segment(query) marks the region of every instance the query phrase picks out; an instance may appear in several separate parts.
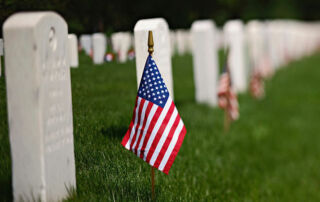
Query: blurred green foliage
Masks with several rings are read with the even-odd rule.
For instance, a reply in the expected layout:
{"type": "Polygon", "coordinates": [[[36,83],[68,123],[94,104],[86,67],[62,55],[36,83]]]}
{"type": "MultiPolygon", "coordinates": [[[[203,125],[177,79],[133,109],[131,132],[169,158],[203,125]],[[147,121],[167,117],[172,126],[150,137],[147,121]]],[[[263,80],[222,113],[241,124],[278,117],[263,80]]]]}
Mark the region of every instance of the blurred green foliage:
{"type": "Polygon", "coordinates": [[[320,1],[312,0],[265,0],[261,1],[249,0],[208,0],[186,1],[178,0],[174,1],[170,0],[160,0],[156,1],[138,0],[133,1],[125,0],[24,0],[0,0],[0,22],[3,23],[7,17],[16,12],[21,11],[50,10],[58,11],[68,22],[70,32],[79,34],[87,32],[88,33],[99,31],[107,32],[132,30],[136,21],[143,18],[160,17],[164,17],[168,21],[170,28],[188,28],[194,20],[212,18],[218,25],[222,25],[228,19],[240,18],[246,21],[252,19],[260,19],[289,18],[305,20],[320,20],[320,1]]]}

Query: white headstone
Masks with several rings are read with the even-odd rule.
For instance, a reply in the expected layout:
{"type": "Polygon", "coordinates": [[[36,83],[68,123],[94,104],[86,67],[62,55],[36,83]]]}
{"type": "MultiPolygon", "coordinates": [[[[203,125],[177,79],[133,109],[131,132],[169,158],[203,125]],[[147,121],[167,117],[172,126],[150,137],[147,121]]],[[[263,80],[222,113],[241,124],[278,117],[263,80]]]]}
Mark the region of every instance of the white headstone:
{"type": "Polygon", "coordinates": [[[170,30],[170,44],[171,56],[175,55],[176,53],[177,48],[176,50],[177,43],[176,40],[176,35],[174,31],[170,30]]]}
{"type": "Polygon", "coordinates": [[[216,45],[218,49],[223,49],[224,47],[224,42],[223,31],[221,29],[217,28],[216,29],[215,35],[216,45]]]}
{"type": "Polygon", "coordinates": [[[122,63],[126,62],[128,57],[128,52],[130,48],[132,43],[132,39],[131,34],[130,32],[124,32],[122,36],[122,38],[120,46],[120,50],[119,61],[122,63]]]}
{"type": "Polygon", "coordinates": [[[121,37],[120,39],[121,35],[120,37],[121,33],[120,35],[121,32],[115,32],[117,33],[113,33],[111,36],[112,46],[113,51],[117,54],[119,54],[120,50],[120,45],[121,37]]]}
{"type": "Polygon", "coordinates": [[[264,54],[264,33],[263,26],[262,22],[261,22],[254,20],[253,21],[249,21],[247,25],[246,26],[246,33],[248,46],[250,59],[250,62],[253,68],[257,68],[259,65],[261,61],[264,54]]]}
{"type": "Polygon", "coordinates": [[[278,58],[276,43],[275,38],[275,31],[273,26],[272,21],[268,21],[266,22],[267,26],[267,36],[268,42],[267,40],[268,48],[268,52],[269,52],[271,67],[272,65],[273,69],[277,69],[278,67],[278,58]]]}
{"type": "Polygon", "coordinates": [[[247,72],[245,62],[245,55],[244,34],[243,23],[239,20],[232,20],[227,22],[224,26],[224,39],[225,43],[229,48],[229,58],[228,62],[231,74],[231,77],[232,83],[236,91],[236,92],[240,92],[240,93],[245,91],[247,87],[247,77],[246,79],[247,72]]]}
{"type": "Polygon", "coordinates": [[[196,97],[196,101],[200,103],[206,103],[214,107],[217,103],[217,96],[218,74],[218,65],[217,48],[215,32],[215,26],[211,20],[200,20],[193,23],[191,29],[192,48],[193,58],[193,63],[196,97]]]}
{"type": "Polygon", "coordinates": [[[134,28],[135,45],[136,59],[136,68],[138,87],[140,82],[140,81],[144,67],[148,54],[148,32],[149,30],[153,31],[154,46],[154,50],[153,57],[165,82],[168,89],[173,98],[173,89],[172,68],[171,59],[169,30],[167,22],[162,18],[155,18],[151,19],[139,20],[136,24],[134,28]]]}
{"type": "Polygon", "coordinates": [[[6,80],[9,127],[12,163],[13,193],[14,201],[58,201],[68,196],[68,191],[76,187],[73,136],[73,127],[70,74],[68,51],[67,25],[63,18],[54,12],[15,13],[4,22],[3,30],[5,45],[6,80]]]}
{"type": "Polygon", "coordinates": [[[270,54],[272,62],[272,66],[276,69],[282,67],[285,63],[285,58],[286,52],[285,47],[285,43],[284,43],[287,36],[284,33],[284,24],[279,20],[275,20],[273,21],[269,21],[268,24],[268,34],[270,38],[270,54]]]}
{"type": "Polygon", "coordinates": [[[85,52],[88,55],[90,55],[92,50],[92,40],[91,35],[85,34],[86,35],[81,35],[80,38],[80,43],[81,47],[85,52]]]}
{"type": "Polygon", "coordinates": [[[92,35],[92,39],[93,55],[93,63],[96,64],[102,64],[104,61],[104,59],[106,51],[107,46],[106,41],[106,36],[102,33],[96,33],[92,35]]]}
{"type": "Polygon", "coordinates": [[[74,34],[68,34],[69,51],[70,66],[73,67],[78,67],[79,63],[78,56],[78,47],[77,36],[74,34]]]}
{"type": "Polygon", "coordinates": [[[120,63],[123,63],[127,61],[128,57],[128,52],[131,47],[132,47],[133,43],[133,38],[131,33],[129,32],[116,32],[118,33],[113,33],[111,37],[114,51],[118,54],[118,59],[120,63]]]}
{"type": "Polygon", "coordinates": [[[190,34],[188,30],[184,30],[180,29],[175,31],[176,35],[177,50],[178,54],[181,55],[185,54],[190,51],[191,47],[191,45],[190,34]]]}

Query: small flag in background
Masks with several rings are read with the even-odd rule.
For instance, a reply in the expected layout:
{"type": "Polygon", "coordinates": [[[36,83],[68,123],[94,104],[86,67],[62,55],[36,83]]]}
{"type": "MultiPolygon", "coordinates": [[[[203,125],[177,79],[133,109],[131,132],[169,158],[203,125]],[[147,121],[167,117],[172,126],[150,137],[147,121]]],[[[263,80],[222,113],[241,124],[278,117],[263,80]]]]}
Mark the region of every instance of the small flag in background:
{"type": "Polygon", "coordinates": [[[180,148],[186,133],[186,130],[182,120],[178,112],[162,78],[156,64],[151,55],[149,55],[146,62],[138,91],[138,93],[132,119],[129,128],[122,141],[122,145],[127,149],[132,151],[139,157],[154,167],[167,174],[169,171],[180,148]]]}
{"type": "Polygon", "coordinates": [[[261,99],[265,96],[264,85],[264,79],[261,73],[262,72],[258,70],[260,69],[255,69],[252,74],[251,76],[250,85],[250,91],[252,96],[257,99],[261,99]]]}
{"type": "Polygon", "coordinates": [[[93,58],[93,49],[91,48],[89,54],[89,56],[92,60],[93,58]]]}
{"type": "Polygon", "coordinates": [[[236,93],[234,91],[232,88],[230,74],[226,66],[224,71],[220,77],[218,89],[218,103],[219,107],[225,110],[227,110],[228,117],[232,120],[237,120],[239,117],[239,107],[236,93]]]}
{"type": "Polygon", "coordinates": [[[274,71],[272,67],[271,66],[270,60],[268,56],[264,56],[261,61],[259,65],[259,68],[262,78],[267,79],[272,77],[274,73],[274,71]]]}

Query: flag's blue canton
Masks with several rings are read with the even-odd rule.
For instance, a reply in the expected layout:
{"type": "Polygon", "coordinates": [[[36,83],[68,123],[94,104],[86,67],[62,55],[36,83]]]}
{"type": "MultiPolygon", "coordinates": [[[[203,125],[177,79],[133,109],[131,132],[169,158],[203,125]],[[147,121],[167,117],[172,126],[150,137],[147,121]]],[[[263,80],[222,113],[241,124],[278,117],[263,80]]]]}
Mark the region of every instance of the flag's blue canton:
{"type": "Polygon", "coordinates": [[[158,69],[156,64],[151,55],[149,55],[146,62],[138,91],[138,96],[143,98],[156,104],[162,107],[163,108],[169,96],[169,93],[163,80],[158,69]]]}

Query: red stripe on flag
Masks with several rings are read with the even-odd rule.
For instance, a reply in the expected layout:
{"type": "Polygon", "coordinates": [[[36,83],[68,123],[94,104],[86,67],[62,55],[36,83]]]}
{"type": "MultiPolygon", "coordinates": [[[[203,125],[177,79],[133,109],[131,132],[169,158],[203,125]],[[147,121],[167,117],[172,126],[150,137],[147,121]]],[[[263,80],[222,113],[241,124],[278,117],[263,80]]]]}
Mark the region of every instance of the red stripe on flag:
{"type": "Polygon", "coordinates": [[[133,111],[133,116],[131,120],[132,120],[130,123],[129,127],[121,143],[124,147],[125,147],[130,137],[130,135],[134,122],[136,109],[137,105],[138,97],[136,97],[134,110],[133,111]]]}
{"type": "Polygon", "coordinates": [[[178,153],[184,138],[186,133],[186,130],[184,126],[183,127],[183,128],[179,135],[179,137],[175,146],[169,158],[167,163],[164,168],[163,172],[166,174],[168,174],[169,170],[173,163],[178,153]]]}
{"type": "Polygon", "coordinates": [[[144,130],[149,114],[153,105],[153,103],[151,102],[149,102],[145,112],[145,115],[142,127],[140,133],[140,135],[137,141],[136,145],[134,149],[134,152],[137,156],[137,150],[139,146],[141,139],[143,135],[144,130]]]}
{"type": "Polygon", "coordinates": [[[176,129],[179,124],[180,120],[180,117],[178,113],[176,117],[176,118],[171,128],[166,140],[161,149],[161,151],[160,151],[158,156],[153,166],[156,168],[158,168],[166,152],[171,141],[173,136],[176,129]]]}
{"type": "Polygon", "coordinates": [[[151,121],[149,126],[148,131],[147,131],[145,136],[146,136],[143,142],[143,147],[142,145],[140,153],[140,157],[142,160],[145,152],[145,149],[149,140],[151,133],[153,130],[156,124],[158,119],[160,116],[163,109],[164,108],[158,107],[151,121]]]}
{"type": "Polygon", "coordinates": [[[130,148],[129,147],[130,151],[135,141],[140,125],[140,120],[142,116],[142,111],[145,101],[145,99],[141,99],[141,100],[138,112],[138,118],[137,125],[136,125],[132,140],[131,139],[130,148]]]}
{"type": "Polygon", "coordinates": [[[129,128],[126,133],[123,139],[122,140],[121,144],[125,147],[130,137],[130,132],[133,125],[133,122],[131,121],[129,128]]]}
{"type": "Polygon", "coordinates": [[[175,108],[173,101],[172,102],[168,111],[160,127],[155,135],[155,137],[150,147],[150,149],[148,153],[145,161],[149,163],[151,158],[153,154],[164,131],[172,115],[175,108]]]}

